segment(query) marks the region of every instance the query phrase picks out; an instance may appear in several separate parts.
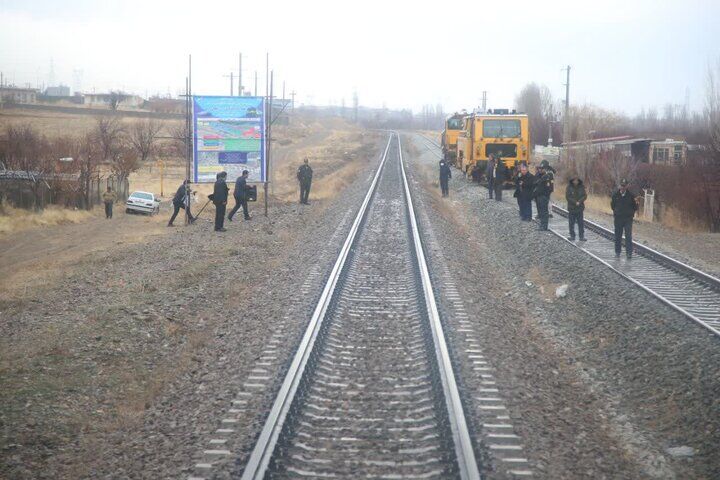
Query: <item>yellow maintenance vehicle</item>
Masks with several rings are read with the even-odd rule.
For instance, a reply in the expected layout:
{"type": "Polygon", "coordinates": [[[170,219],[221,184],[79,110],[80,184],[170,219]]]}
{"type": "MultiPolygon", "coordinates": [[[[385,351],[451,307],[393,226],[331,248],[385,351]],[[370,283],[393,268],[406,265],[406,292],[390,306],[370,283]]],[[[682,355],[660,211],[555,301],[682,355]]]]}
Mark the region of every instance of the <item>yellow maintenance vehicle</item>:
{"type": "Polygon", "coordinates": [[[463,125],[463,119],[468,114],[464,112],[462,113],[456,113],[446,119],[444,129],[441,136],[441,145],[443,156],[446,162],[457,167],[460,165],[456,163],[457,155],[457,141],[463,125]]]}
{"type": "Polygon", "coordinates": [[[529,138],[528,115],[500,108],[482,113],[474,113],[463,118],[463,128],[457,139],[457,165],[466,175],[470,175],[473,168],[476,164],[484,173],[490,155],[494,153],[504,162],[508,169],[508,181],[512,178],[516,167],[522,162],[529,162],[529,138]]]}

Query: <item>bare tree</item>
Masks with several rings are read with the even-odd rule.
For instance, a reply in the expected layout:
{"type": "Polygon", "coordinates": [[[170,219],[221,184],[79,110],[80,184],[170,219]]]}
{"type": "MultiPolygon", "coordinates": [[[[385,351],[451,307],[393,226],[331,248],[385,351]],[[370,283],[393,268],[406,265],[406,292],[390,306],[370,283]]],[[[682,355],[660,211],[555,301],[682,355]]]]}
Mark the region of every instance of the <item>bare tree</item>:
{"type": "Polygon", "coordinates": [[[130,144],[140,158],[140,161],[143,163],[152,155],[157,145],[158,137],[162,129],[162,124],[156,120],[150,119],[135,122],[130,128],[128,138],[130,144]]]}
{"type": "Polygon", "coordinates": [[[114,111],[118,109],[119,104],[125,101],[130,96],[121,91],[110,91],[110,108],[114,111]]]}
{"type": "Polygon", "coordinates": [[[539,85],[533,82],[526,85],[516,97],[515,101],[516,109],[527,114],[529,119],[530,139],[532,144],[547,144],[550,123],[552,120],[552,110],[553,102],[552,95],[548,87],[544,85],[539,85]]]}
{"type": "Polygon", "coordinates": [[[83,207],[89,211],[92,207],[92,202],[90,198],[92,190],[92,180],[99,177],[99,168],[102,154],[102,150],[96,142],[94,135],[90,133],[76,140],[74,148],[74,157],[79,175],[79,188],[82,201],[83,207]]]}
{"type": "Polygon", "coordinates": [[[708,73],[706,90],[705,109],[704,113],[707,127],[709,143],[708,147],[702,156],[702,167],[699,184],[702,193],[707,219],[713,232],[720,232],[720,57],[714,68],[708,68],[708,73]]]}
{"type": "Polygon", "coordinates": [[[5,132],[6,138],[3,155],[7,163],[8,169],[22,171],[28,179],[28,185],[33,195],[33,206],[37,211],[43,207],[41,196],[43,185],[47,185],[44,175],[52,170],[54,163],[47,139],[43,136],[30,124],[20,125],[21,126],[8,125],[5,132]]]}
{"type": "Polygon", "coordinates": [[[122,183],[127,179],[131,173],[137,170],[140,166],[139,158],[136,152],[133,148],[126,147],[122,147],[113,152],[112,169],[119,182],[122,183]]]}
{"type": "Polygon", "coordinates": [[[112,158],[114,151],[119,148],[122,141],[122,138],[125,134],[125,129],[121,122],[120,118],[112,116],[101,116],[96,118],[96,125],[92,133],[100,148],[101,156],[101,160],[105,161],[112,158]]]}

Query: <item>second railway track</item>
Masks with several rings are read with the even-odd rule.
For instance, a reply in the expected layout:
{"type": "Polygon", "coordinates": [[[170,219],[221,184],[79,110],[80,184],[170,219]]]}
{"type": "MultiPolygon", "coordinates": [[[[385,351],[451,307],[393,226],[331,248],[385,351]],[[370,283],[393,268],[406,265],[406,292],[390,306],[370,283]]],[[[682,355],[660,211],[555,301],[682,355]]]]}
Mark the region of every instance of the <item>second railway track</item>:
{"type": "Polygon", "coordinates": [[[399,135],[392,134],[389,140],[380,166],[331,275],[243,474],[243,479],[278,478],[451,478],[476,479],[480,477],[435,300],[404,170],[399,135]]]}
{"type": "MultiPolygon", "coordinates": [[[[585,225],[588,241],[584,243],[569,242],[578,248],[668,305],[716,335],[720,337],[720,279],[699,270],[669,256],[634,241],[635,258],[630,261],[615,258],[614,247],[614,235],[612,231],[586,219],[585,225]]],[[[554,203],[551,210],[558,215],[551,219],[549,226],[551,231],[561,238],[566,239],[567,231],[567,211],[554,203]]],[[[438,151],[441,147],[433,140],[424,135],[418,135],[426,147],[437,158],[443,158],[438,151]]]]}

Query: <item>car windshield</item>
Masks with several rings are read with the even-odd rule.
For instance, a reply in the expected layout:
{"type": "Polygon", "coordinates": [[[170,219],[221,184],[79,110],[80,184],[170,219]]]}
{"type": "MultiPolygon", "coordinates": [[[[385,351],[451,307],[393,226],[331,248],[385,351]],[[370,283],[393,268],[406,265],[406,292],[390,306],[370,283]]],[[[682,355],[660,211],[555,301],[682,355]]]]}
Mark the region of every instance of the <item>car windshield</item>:
{"type": "Polygon", "coordinates": [[[153,195],[149,193],[139,192],[134,192],[131,196],[131,197],[139,199],[149,200],[153,200],[153,195]]]}
{"type": "Polygon", "coordinates": [[[518,120],[483,120],[483,137],[490,138],[497,138],[520,137],[521,132],[520,121],[518,120]]]}

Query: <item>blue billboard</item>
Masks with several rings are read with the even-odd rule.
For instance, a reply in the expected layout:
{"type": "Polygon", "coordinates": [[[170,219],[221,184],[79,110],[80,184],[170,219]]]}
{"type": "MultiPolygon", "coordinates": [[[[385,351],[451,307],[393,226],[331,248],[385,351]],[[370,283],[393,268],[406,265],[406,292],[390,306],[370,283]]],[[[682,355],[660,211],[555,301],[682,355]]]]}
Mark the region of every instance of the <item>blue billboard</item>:
{"type": "Polygon", "coordinates": [[[266,182],[264,97],[198,96],[193,96],[193,181],[197,183],[209,183],[215,181],[217,173],[223,171],[227,172],[229,182],[234,182],[244,169],[249,171],[248,182],[266,182]]]}

